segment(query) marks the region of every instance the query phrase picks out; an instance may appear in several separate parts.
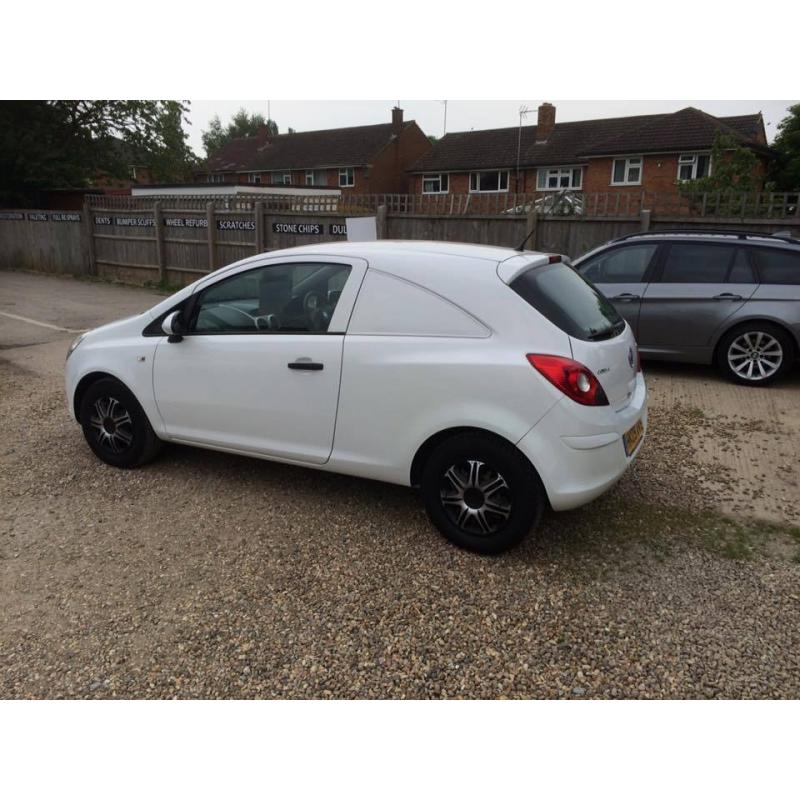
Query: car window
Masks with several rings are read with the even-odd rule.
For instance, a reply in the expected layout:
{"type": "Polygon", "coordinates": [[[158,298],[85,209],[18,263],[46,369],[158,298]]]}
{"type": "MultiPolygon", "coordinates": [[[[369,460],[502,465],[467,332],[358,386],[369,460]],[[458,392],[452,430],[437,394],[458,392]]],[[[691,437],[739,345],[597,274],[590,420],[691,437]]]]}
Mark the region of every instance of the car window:
{"type": "Polygon", "coordinates": [[[755,283],[755,277],[746,251],[742,248],[738,248],[735,255],[728,279],[728,283],[741,283],[748,284],[755,283]]]}
{"type": "Polygon", "coordinates": [[[753,252],[755,257],[761,283],[768,284],[781,284],[800,285],[800,253],[766,248],[754,248],[753,252]]]}
{"type": "Polygon", "coordinates": [[[193,333],[259,333],[324,332],[328,330],[329,324],[350,270],[348,265],[311,263],[267,266],[241,273],[208,287],[200,294],[189,323],[189,331],[193,333]]]}
{"type": "Polygon", "coordinates": [[[580,265],[580,271],[583,276],[596,283],[638,283],[643,281],[646,270],[657,248],[657,244],[651,243],[624,246],[599,254],[580,265]]]}
{"type": "Polygon", "coordinates": [[[597,340],[614,337],[624,330],[625,323],[611,303],[576,271],[562,263],[554,264],[528,270],[511,282],[510,287],[547,319],[569,335],[584,340],[597,340]]]}
{"type": "Polygon", "coordinates": [[[735,246],[697,243],[674,243],[669,246],[661,279],[662,283],[725,283],[734,254],[735,246]]]}

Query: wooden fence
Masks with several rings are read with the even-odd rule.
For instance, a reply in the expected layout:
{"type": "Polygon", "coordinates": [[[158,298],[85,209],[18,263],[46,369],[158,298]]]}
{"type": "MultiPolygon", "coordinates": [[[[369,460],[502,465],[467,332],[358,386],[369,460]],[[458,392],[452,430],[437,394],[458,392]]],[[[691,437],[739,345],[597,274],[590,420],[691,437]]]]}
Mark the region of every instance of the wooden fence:
{"type": "Polygon", "coordinates": [[[576,257],[615,237],[645,229],[710,227],[771,232],[790,230],[800,239],[800,222],[795,195],[702,196],[691,201],[694,205],[662,204],[658,212],[642,206],[642,193],[561,194],[557,195],[447,195],[435,196],[383,195],[332,197],[328,195],[220,198],[89,196],[81,213],[32,210],[0,211],[0,267],[89,275],[135,284],[184,285],[216,268],[260,252],[313,243],[346,240],[346,217],[376,215],[379,238],[461,241],[514,247],[529,235],[527,247],[576,257]],[[749,216],[730,216],[733,207],[749,216]]]}
{"type": "Polygon", "coordinates": [[[597,218],[630,218],[646,211],[664,216],[760,218],[771,219],[800,217],[800,192],[714,192],[696,193],[633,191],[624,190],[589,193],[563,190],[558,192],[516,193],[486,193],[411,195],[393,194],[315,198],[278,197],[270,201],[275,211],[302,211],[304,202],[320,211],[349,214],[373,213],[383,205],[389,215],[400,216],[430,215],[455,217],[472,216],[524,216],[532,211],[548,216],[575,216],[597,218]]]}

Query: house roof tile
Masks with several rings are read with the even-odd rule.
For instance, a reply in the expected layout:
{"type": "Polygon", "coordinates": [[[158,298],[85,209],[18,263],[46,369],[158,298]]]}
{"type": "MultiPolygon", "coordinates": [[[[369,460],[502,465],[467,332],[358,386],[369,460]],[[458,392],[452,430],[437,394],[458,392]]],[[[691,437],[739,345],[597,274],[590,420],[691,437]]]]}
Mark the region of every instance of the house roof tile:
{"type": "Polygon", "coordinates": [[[447,134],[413,165],[411,172],[462,171],[516,166],[519,141],[519,162],[522,167],[553,166],[580,163],[590,156],[639,152],[672,151],[710,147],[718,130],[732,135],[749,146],[765,149],[759,138],[763,129],[760,114],[717,118],[691,107],[671,114],[657,114],[557,123],[548,141],[536,143],[537,126],[514,127],[447,134]]]}
{"type": "MultiPolygon", "coordinates": [[[[260,135],[233,139],[209,159],[207,165],[207,171],[248,171],[303,169],[319,167],[360,166],[368,165],[379,150],[392,140],[392,123],[283,134],[275,136],[260,135]]],[[[416,124],[411,120],[404,123],[404,128],[416,124]]]]}

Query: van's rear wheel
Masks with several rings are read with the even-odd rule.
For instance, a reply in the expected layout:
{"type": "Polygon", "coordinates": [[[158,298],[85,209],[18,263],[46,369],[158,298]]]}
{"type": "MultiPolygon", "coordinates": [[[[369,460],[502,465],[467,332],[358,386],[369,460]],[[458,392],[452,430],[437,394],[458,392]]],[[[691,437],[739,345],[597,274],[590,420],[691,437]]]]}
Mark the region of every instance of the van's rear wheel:
{"type": "Polygon", "coordinates": [[[429,518],[444,536],[460,547],[484,554],[499,553],[516,545],[538,524],[545,502],[544,492],[537,474],[525,457],[511,444],[487,434],[464,433],[445,440],[429,456],[421,474],[421,490],[429,518]]]}

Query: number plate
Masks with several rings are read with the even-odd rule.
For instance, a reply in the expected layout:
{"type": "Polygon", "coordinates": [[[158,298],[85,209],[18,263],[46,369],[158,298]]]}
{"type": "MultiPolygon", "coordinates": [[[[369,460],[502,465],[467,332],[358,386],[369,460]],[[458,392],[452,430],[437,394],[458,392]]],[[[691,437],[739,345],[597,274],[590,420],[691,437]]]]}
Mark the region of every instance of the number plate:
{"type": "Polygon", "coordinates": [[[638,420],[623,436],[623,440],[626,456],[630,456],[636,449],[643,438],[644,428],[642,421],[638,420]]]}

